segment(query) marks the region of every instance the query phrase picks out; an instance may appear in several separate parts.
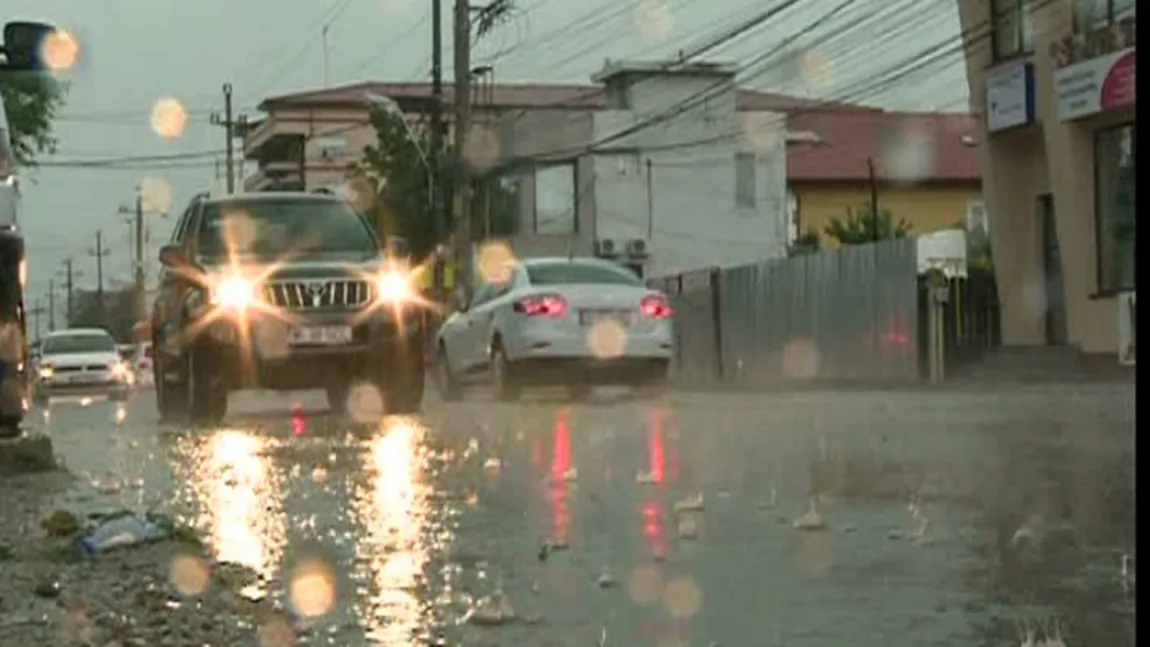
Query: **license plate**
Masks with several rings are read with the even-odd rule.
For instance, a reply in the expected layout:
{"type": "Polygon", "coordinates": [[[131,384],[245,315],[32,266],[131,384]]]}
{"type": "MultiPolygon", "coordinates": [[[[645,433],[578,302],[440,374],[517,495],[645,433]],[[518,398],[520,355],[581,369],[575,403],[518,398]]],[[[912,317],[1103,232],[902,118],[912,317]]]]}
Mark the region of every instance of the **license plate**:
{"type": "Polygon", "coordinates": [[[67,377],[67,382],[77,384],[91,383],[99,381],[100,377],[99,375],[91,374],[85,374],[82,373],[78,374],[74,374],[67,377]]]}
{"type": "Polygon", "coordinates": [[[580,310],[580,323],[583,325],[593,325],[599,322],[611,322],[628,327],[632,321],[632,312],[625,310],[580,310]]]}
{"type": "Polygon", "coordinates": [[[293,328],[289,338],[291,345],[338,345],[347,344],[352,341],[352,331],[350,326],[309,326],[293,328]]]}

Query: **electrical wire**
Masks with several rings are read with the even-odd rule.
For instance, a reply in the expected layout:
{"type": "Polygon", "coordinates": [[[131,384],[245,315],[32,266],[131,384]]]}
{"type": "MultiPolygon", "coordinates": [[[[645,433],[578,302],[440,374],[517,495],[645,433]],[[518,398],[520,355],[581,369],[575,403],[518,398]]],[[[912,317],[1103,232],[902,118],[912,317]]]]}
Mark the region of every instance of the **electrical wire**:
{"type": "Polygon", "coordinates": [[[263,96],[278,83],[284,74],[291,70],[302,57],[310,51],[311,47],[315,44],[314,37],[306,37],[308,33],[314,33],[314,29],[317,24],[323,27],[329,27],[347,10],[352,0],[332,0],[327,9],[308,24],[308,30],[301,39],[304,41],[300,48],[293,54],[285,58],[281,64],[270,74],[264,76],[265,82],[261,85],[259,90],[244,96],[263,96]]]}

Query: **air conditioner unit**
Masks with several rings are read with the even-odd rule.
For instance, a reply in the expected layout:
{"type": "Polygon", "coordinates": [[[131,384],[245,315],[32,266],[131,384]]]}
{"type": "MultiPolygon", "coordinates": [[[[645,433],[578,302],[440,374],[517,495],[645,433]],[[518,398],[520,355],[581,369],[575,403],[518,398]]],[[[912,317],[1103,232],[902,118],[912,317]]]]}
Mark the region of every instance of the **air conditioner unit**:
{"type": "Polygon", "coordinates": [[[629,257],[642,259],[650,256],[647,247],[647,241],[642,239],[632,239],[627,242],[626,249],[626,253],[629,257]]]}
{"type": "Polygon", "coordinates": [[[615,258],[619,256],[619,252],[616,245],[615,241],[610,239],[595,239],[593,248],[595,256],[605,258],[615,258]]]}

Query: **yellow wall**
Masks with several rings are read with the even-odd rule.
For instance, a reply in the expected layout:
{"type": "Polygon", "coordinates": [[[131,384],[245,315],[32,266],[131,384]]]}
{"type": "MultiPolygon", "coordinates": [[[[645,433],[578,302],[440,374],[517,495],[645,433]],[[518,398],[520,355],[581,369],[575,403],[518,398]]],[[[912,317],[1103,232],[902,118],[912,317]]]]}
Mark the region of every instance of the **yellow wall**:
{"type": "MultiPolygon", "coordinates": [[[[965,223],[969,203],[982,201],[981,183],[972,182],[967,184],[925,184],[909,186],[880,186],[878,196],[880,210],[890,210],[895,222],[905,219],[911,226],[911,233],[924,233],[951,228],[960,223],[965,223]]],[[[836,248],[839,243],[822,232],[832,218],[845,218],[847,207],[856,208],[863,204],[869,204],[871,195],[868,182],[842,183],[807,182],[791,184],[790,188],[797,200],[796,219],[800,234],[810,230],[819,233],[823,248],[836,248]]]]}
{"type": "MultiPolygon", "coordinates": [[[[1035,204],[1037,195],[1049,192],[1053,198],[1056,236],[1060,250],[1067,341],[1086,353],[1118,353],[1117,299],[1112,295],[1098,294],[1094,188],[1094,133],[1099,129],[1135,120],[1133,105],[1068,123],[1058,118],[1049,44],[1074,32],[1071,8],[1068,3],[1045,3],[1033,9],[1035,43],[1033,56],[1038,124],[998,133],[986,133],[982,123],[981,151],[985,194],[991,225],[991,239],[1001,306],[1003,343],[1012,345],[1039,345],[1047,343],[1045,323],[1046,301],[1042,251],[1035,204]]],[[[986,104],[986,73],[994,64],[987,38],[967,46],[966,59],[972,106],[981,111],[986,104]]],[[[959,15],[964,29],[977,29],[989,22],[989,3],[959,1],[959,15]]]]}

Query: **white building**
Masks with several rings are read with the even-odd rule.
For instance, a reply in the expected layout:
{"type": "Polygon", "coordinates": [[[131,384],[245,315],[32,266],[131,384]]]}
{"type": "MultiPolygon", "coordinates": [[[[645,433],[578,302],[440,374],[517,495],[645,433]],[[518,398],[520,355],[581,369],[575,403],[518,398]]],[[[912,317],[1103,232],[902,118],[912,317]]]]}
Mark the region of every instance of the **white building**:
{"type": "Polygon", "coordinates": [[[785,255],[788,238],[785,112],[740,109],[735,67],[715,64],[609,62],[592,80],[603,85],[604,104],[580,110],[536,108],[505,115],[498,125],[501,156],[508,170],[501,174],[503,187],[515,190],[521,234],[514,239],[518,254],[607,252],[612,246],[623,257],[630,245],[642,245],[648,254],[642,271],[652,277],[703,268],[738,266],[785,255]]]}

